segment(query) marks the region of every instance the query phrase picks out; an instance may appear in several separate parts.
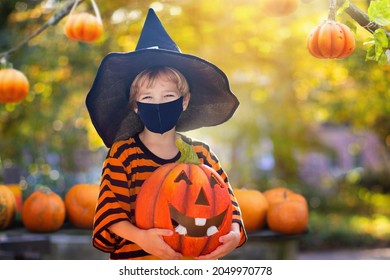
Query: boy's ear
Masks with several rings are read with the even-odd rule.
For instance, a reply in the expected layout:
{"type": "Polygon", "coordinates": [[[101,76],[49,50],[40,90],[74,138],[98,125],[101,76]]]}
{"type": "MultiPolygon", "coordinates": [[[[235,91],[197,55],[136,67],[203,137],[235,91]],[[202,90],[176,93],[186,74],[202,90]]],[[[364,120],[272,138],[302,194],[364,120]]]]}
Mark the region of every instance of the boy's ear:
{"type": "Polygon", "coordinates": [[[187,108],[190,100],[190,94],[185,94],[183,98],[183,110],[184,112],[187,108]]]}
{"type": "Polygon", "coordinates": [[[130,110],[136,112],[134,113],[138,113],[138,107],[136,104],[133,106],[129,105],[129,108],[130,110]]]}

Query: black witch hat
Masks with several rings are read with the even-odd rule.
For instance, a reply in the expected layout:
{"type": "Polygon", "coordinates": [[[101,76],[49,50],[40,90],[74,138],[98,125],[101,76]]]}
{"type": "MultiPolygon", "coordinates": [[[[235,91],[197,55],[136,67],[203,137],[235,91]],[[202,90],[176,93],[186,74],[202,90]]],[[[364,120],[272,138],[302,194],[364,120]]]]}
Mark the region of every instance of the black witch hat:
{"type": "Polygon", "coordinates": [[[175,129],[180,132],[192,130],[203,127],[216,126],[230,119],[239,105],[239,101],[230,89],[228,80],[223,71],[213,64],[196,56],[182,53],[179,48],[167,33],[153,10],[149,10],[135,51],[123,53],[110,53],[104,57],[100,65],[95,79],[86,99],[86,105],[93,124],[106,146],[110,147],[115,141],[127,139],[143,130],[143,124],[138,116],[129,106],[129,91],[131,83],[140,72],[150,67],[166,66],[174,68],[181,72],[186,78],[190,88],[191,96],[187,109],[182,113],[175,129]]]}

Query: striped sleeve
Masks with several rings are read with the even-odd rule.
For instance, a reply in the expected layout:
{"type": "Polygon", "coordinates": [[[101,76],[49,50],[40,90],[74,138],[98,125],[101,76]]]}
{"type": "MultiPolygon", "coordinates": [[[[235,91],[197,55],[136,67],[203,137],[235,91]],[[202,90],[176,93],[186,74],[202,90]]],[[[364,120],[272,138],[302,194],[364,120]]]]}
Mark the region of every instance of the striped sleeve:
{"type": "Polygon", "coordinates": [[[219,160],[212,150],[211,150],[209,146],[203,142],[199,141],[192,141],[192,145],[202,163],[211,167],[220,175],[228,186],[233,208],[232,221],[238,223],[240,226],[241,239],[240,240],[239,246],[241,246],[247,241],[247,236],[243,222],[240,208],[231,186],[227,175],[220,164],[219,160]]]}
{"type": "Polygon", "coordinates": [[[112,252],[122,246],[124,240],[110,231],[108,228],[113,224],[125,220],[130,220],[129,213],[130,212],[128,199],[129,197],[128,183],[125,169],[120,160],[108,156],[104,162],[102,171],[99,196],[95,214],[93,230],[93,245],[98,249],[107,252],[112,252]]]}

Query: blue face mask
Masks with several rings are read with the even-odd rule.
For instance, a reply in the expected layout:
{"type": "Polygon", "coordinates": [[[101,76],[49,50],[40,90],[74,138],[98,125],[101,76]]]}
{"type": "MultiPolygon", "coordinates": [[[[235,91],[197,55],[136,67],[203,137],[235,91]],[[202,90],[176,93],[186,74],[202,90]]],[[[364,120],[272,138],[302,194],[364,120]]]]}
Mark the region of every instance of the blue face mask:
{"type": "Polygon", "coordinates": [[[138,114],[140,118],[148,130],[153,131],[151,132],[162,134],[172,129],[176,124],[183,110],[183,96],[178,99],[167,103],[154,104],[137,102],[138,110],[138,114]]]}

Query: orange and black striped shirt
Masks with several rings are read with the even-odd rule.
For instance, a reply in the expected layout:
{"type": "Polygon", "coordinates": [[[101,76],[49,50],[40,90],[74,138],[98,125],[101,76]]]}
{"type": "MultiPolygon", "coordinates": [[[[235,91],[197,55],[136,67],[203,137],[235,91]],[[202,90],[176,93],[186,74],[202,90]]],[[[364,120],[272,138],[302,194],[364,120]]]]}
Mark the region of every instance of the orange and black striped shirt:
{"type": "MultiPolygon", "coordinates": [[[[108,228],[113,224],[125,220],[135,224],[135,204],[136,198],[144,181],[160,166],[169,163],[176,162],[180,157],[180,152],[173,158],[169,160],[162,159],[153,154],[141,141],[138,135],[126,140],[117,142],[110,149],[104,162],[102,171],[99,196],[95,214],[93,230],[93,246],[102,251],[110,253],[110,259],[146,259],[151,256],[136,244],[128,240],[122,238],[113,233],[108,228]]],[[[239,208],[226,174],[221,167],[218,159],[215,154],[211,151],[209,146],[203,142],[194,140],[181,134],[184,141],[191,145],[197,154],[202,164],[208,165],[216,170],[227,183],[231,197],[233,206],[233,222],[240,224],[241,234],[240,247],[246,240],[246,236],[239,208]]]]}

